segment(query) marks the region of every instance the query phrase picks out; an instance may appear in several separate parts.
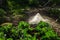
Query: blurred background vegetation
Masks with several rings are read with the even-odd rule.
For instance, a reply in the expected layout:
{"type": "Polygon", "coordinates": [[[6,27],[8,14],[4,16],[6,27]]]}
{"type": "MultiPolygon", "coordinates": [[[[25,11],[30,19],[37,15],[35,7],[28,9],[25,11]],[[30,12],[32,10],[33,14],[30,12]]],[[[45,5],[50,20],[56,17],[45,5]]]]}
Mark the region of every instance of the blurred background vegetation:
{"type": "MultiPolygon", "coordinates": [[[[47,7],[48,9],[47,9],[48,10],[47,13],[49,14],[49,16],[56,17],[56,19],[58,19],[58,22],[60,18],[60,10],[59,10],[60,8],[59,8],[60,7],[60,0],[0,0],[0,22],[1,22],[0,24],[6,21],[6,22],[12,22],[14,18],[17,15],[18,16],[17,18],[24,18],[26,16],[25,10],[28,10],[33,8],[44,8],[47,7]],[[53,7],[54,9],[52,9],[53,7]],[[8,20],[6,20],[7,18],[8,20]],[[49,8],[48,8],[49,7],[49,8]],[[19,15],[20,15],[20,16],[19,15]]],[[[16,18],[15,19],[16,19],[16,18]]],[[[26,18],[25,18],[26,19],[26,18]]],[[[18,19],[17,20],[18,20],[18,19]]]]}

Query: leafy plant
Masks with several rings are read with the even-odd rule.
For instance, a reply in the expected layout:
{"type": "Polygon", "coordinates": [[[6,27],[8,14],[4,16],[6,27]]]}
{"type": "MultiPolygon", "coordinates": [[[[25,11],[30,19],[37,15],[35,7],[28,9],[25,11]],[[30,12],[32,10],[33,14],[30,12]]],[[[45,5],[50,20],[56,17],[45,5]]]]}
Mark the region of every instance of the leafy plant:
{"type": "Polygon", "coordinates": [[[1,25],[4,30],[5,32],[6,30],[6,32],[12,28],[12,23],[5,23],[1,25]]]}
{"type": "Polygon", "coordinates": [[[12,38],[8,38],[7,40],[14,40],[12,38]]]}
{"type": "Polygon", "coordinates": [[[0,36],[1,40],[6,40],[4,39],[9,40],[41,40],[39,39],[44,40],[52,40],[52,39],[56,40],[54,39],[59,40],[60,38],[59,36],[58,38],[58,35],[54,32],[49,24],[41,21],[35,28],[30,27],[30,25],[26,22],[23,21],[19,22],[18,26],[14,27],[16,26],[14,26],[10,23],[6,23],[1,25],[0,30],[0,36]]]}
{"type": "Polygon", "coordinates": [[[4,38],[5,36],[4,32],[0,32],[0,38],[4,38]]]}
{"type": "Polygon", "coordinates": [[[49,24],[44,22],[40,22],[37,26],[36,29],[38,32],[36,33],[40,33],[41,40],[49,40],[56,39],[57,40],[56,36],[57,37],[58,37],[56,33],[54,32],[49,24]]]}
{"type": "Polygon", "coordinates": [[[12,34],[11,33],[11,37],[17,38],[19,35],[19,31],[14,27],[10,30],[12,34]]]}
{"type": "Polygon", "coordinates": [[[49,27],[51,26],[47,23],[42,21],[36,26],[39,26],[41,28],[45,27],[49,27]]]}
{"type": "Polygon", "coordinates": [[[29,28],[29,24],[23,21],[21,21],[20,23],[19,21],[18,28],[20,29],[23,28],[21,29],[29,28]]]}

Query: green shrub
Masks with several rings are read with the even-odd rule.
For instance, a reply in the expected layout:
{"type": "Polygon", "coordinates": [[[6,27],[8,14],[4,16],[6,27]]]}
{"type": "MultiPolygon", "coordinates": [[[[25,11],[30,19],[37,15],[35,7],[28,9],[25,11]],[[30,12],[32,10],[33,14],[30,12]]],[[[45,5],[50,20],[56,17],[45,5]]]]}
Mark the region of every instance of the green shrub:
{"type": "Polygon", "coordinates": [[[59,40],[60,38],[59,36],[58,38],[58,36],[53,30],[49,24],[41,21],[35,28],[31,27],[30,26],[27,22],[22,21],[20,22],[19,22],[18,26],[15,27],[14,25],[13,27],[11,23],[3,24],[0,28],[0,36],[1,40],[5,40],[5,39],[8,40],[41,40],[39,39],[44,40],[53,40],[51,39],[56,40],[54,39],[59,40]],[[2,38],[3,38],[4,39],[2,39],[2,38]]]}
{"type": "Polygon", "coordinates": [[[56,33],[54,32],[49,24],[41,21],[37,26],[36,29],[40,34],[41,40],[51,40],[53,39],[56,40],[54,39],[59,40],[55,37],[58,37],[56,33]]]}

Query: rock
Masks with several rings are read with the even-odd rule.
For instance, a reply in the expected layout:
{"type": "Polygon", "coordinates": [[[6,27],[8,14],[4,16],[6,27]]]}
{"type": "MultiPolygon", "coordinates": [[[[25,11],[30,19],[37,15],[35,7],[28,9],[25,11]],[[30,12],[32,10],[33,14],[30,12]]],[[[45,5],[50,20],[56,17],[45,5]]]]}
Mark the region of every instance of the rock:
{"type": "Polygon", "coordinates": [[[36,15],[29,18],[28,23],[31,24],[37,24],[41,21],[47,22],[45,21],[48,21],[44,19],[40,14],[41,13],[37,13],[36,15]]]}

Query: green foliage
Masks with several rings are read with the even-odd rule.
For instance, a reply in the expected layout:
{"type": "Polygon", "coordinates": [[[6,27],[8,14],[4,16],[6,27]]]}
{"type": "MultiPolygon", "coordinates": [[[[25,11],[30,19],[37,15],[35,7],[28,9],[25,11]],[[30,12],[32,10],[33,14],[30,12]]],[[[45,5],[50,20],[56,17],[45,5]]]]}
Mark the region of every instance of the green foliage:
{"type": "Polygon", "coordinates": [[[41,28],[45,27],[49,27],[50,25],[48,23],[44,22],[41,21],[37,26],[40,26],[41,28]]]}
{"type": "Polygon", "coordinates": [[[54,32],[49,24],[41,21],[35,28],[30,27],[30,25],[26,22],[23,21],[19,22],[18,26],[15,27],[14,25],[13,27],[11,23],[7,23],[3,24],[2,25],[0,28],[0,36],[1,40],[5,40],[5,39],[8,40],[40,40],[38,39],[45,40],[50,40],[54,39],[52,40],[56,39],[56,40],[60,39],[56,33],[54,32]],[[2,31],[2,29],[3,29],[3,30],[2,31]],[[3,38],[4,39],[2,39],[2,38],[3,38]]]}
{"type": "Polygon", "coordinates": [[[29,0],[29,5],[33,6],[31,7],[38,6],[39,5],[39,1],[37,0],[29,0]]]}
{"type": "Polygon", "coordinates": [[[5,32],[6,30],[8,33],[8,29],[9,31],[12,27],[12,23],[5,23],[1,25],[5,32]]]}
{"type": "Polygon", "coordinates": [[[56,8],[57,9],[50,9],[49,11],[50,15],[54,16],[54,15],[58,17],[59,17],[60,13],[60,10],[56,8]]]}
{"type": "Polygon", "coordinates": [[[0,32],[0,38],[3,38],[4,36],[4,32],[0,32]]]}
{"type": "Polygon", "coordinates": [[[57,37],[57,34],[54,32],[49,24],[41,21],[37,26],[36,29],[40,34],[41,40],[50,40],[54,39],[59,40],[55,37],[57,37]]]}
{"type": "Polygon", "coordinates": [[[0,17],[2,17],[6,15],[6,12],[2,9],[0,9],[0,17]]]}
{"type": "Polygon", "coordinates": [[[37,6],[38,8],[39,2],[38,0],[7,0],[7,4],[9,5],[7,5],[11,14],[13,15],[25,13],[24,12],[25,9],[30,9],[28,8],[37,6]]]}
{"type": "MultiPolygon", "coordinates": [[[[38,25],[37,23],[37,26],[34,28],[30,26],[27,22],[22,21],[20,22],[19,22],[18,26],[13,26],[13,24],[11,23],[5,23],[0,26],[0,40],[41,40],[39,39],[44,40],[60,40],[60,36],[59,38],[58,35],[54,32],[49,24],[41,21],[38,25]]],[[[13,18],[15,19],[13,20],[18,20],[23,17],[25,17],[25,14],[24,16],[20,16],[20,14],[24,14],[24,10],[29,8],[30,7],[38,7],[39,5],[43,5],[48,1],[46,0],[47,1],[41,0],[6,0],[8,5],[7,6],[9,10],[8,11],[10,12],[7,12],[9,15],[11,12],[11,16],[14,16],[13,18]]],[[[60,19],[60,10],[56,9],[50,9],[49,11],[49,15],[54,16],[56,19],[56,17],[60,19]],[[58,13],[58,14],[57,15],[57,13],[58,13]]],[[[0,17],[3,17],[7,14],[6,13],[3,9],[0,9],[0,17]]],[[[54,3],[52,4],[56,4],[60,3],[60,1],[58,0],[52,0],[50,1],[54,3]]],[[[6,8],[4,9],[7,11],[6,8]]],[[[51,0],[47,0],[49,1],[51,0]]],[[[49,2],[49,4],[50,4],[50,3],[49,2]]],[[[4,19],[5,18],[3,18],[3,19],[4,19]]],[[[1,21],[2,21],[2,20],[1,19],[1,21]]]]}
{"type": "Polygon", "coordinates": [[[55,19],[59,19],[58,20],[56,20],[60,22],[59,20],[60,20],[60,10],[57,8],[52,9],[48,10],[49,14],[48,15],[55,19]]]}
{"type": "Polygon", "coordinates": [[[29,27],[29,24],[23,21],[22,21],[20,22],[19,23],[18,28],[21,29],[21,28],[24,29],[29,27]]]}
{"type": "Polygon", "coordinates": [[[52,2],[57,4],[60,3],[60,0],[51,0],[52,2]]]}
{"type": "Polygon", "coordinates": [[[51,39],[56,40],[54,39],[58,40],[56,39],[57,35],[52,31],[49,31],[45,33],[45,36],[42,36],[41,40],[45,40],[43,39],[48,40],[46,39],[51,40],[53,40],[51,39]]]}
{"type": "Polygon", "coordinates": [[[17,0],[7,0],[8,5],[7,5],[11,14],[14,15],[18,14],[22,14],[23,12],[23,10],[21,10],[22,8],[20,4],[19,2],[18,4],[19,0],[15,1],[17,0]]]}
{"type": "Polygon", "coordinates": [[[7,40],[14,40],[12,38],[8,38],[7,40]]]}
{"type": "Polygon", "coordinates": [[[16,37],[15,38],[19,36],[19,31],[14,27],[10,30],[12,34],[12,37],[16,37]]]}
{"type": "Polygon", "coordinates": [[[6,40],[4,38],[0,38],[0,40],[6,40]]]}

